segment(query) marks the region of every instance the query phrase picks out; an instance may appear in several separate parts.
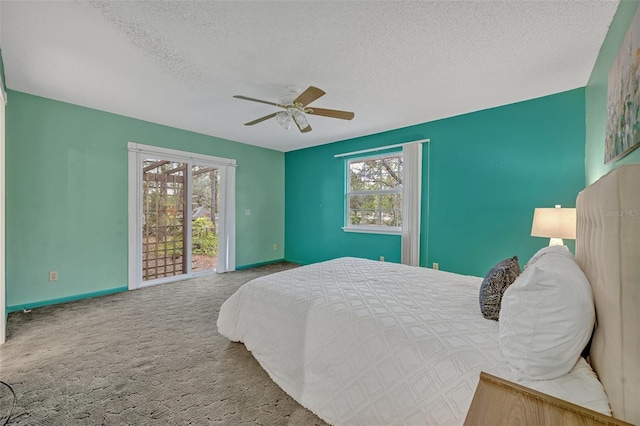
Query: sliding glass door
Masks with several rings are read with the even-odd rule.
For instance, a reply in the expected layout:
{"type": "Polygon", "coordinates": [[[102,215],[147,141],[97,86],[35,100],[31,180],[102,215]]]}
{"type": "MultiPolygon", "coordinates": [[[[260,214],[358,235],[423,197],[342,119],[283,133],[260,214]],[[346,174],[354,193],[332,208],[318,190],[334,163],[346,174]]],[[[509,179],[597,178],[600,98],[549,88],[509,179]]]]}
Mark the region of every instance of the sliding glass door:
{"type": "Polygon", "coordinates": [[[129,148],[129,160],[130,248],[129,287],[134,288],[186,278],[198,274],[234,270],[234,211],[235,161],[130,143],[129,148]]]}
{"type": "Polygon", "coordinates": [[[143,222],[142,231],[142,260],[141,269],[143,282],[151,280],[184,274],[188,272],[187,261],[184,250],[188,247],[186,233],[188,224],[187,203],[186,164],[178,162],[153,158],[143,158],[142,163],[143,186],[142,197],[143,222]]]}
{"type": "Polygon", "coordinates": [[[193,272],[199,272],[215,270],[218,252],[219,230],[219,192],[220,185],[218,168],[201,165],[192,165],[191,203],[192,207],[191,222],[191,268],[193,272]]]}

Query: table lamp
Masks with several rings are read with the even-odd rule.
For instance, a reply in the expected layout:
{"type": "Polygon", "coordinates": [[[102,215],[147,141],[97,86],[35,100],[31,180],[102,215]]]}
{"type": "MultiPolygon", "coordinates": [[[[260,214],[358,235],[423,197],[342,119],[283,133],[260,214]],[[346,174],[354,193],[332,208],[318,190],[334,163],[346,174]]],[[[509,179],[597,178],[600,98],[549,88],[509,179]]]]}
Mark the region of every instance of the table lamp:
{"type": "Polygon", "coordinates": [[[559,205],[556,205],[555,208],[535,208],[531,233],[532,236],[550,238],[549,246],[556,245],[563,245],[563,238],[572,239],[576,238],[576,208],[563,208],[559,205]]]}

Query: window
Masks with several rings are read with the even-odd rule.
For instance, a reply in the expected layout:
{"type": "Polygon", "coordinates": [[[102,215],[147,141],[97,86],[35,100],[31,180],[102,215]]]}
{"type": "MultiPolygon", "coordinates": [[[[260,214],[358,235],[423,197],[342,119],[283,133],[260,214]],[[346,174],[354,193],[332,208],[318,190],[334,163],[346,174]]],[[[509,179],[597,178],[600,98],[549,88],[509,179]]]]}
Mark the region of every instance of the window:
{"type": "Polygon", "coordinates": [[[235,160],[207,155],[145,145],[129,142],[129,290],[190,277],[201,272],[222,272],[235,270],[235,160]],[[207,214],[211,220],[200,222],[207,214]],[[217,243],[214,249],[212,241],[217,243]]]}
{"type": "Polygon", "coordinates": [[[402,192],[403,156],[401,151],[380,156],[348,160],[347,165],[346,217],[344,230],[348,231],[400,233],[402,224],[402,192]]]}

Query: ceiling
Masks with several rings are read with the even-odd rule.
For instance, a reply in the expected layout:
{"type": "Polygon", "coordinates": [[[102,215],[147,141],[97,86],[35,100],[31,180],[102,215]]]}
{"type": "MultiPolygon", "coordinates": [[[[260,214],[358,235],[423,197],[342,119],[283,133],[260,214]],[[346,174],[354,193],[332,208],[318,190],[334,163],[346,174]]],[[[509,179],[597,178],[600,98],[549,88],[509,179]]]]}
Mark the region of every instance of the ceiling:
{"type": "Polygon", "coordinates": [[[240,142],[286,151],[352,138],[524,100],[585,86],[619,1],[320,1],[202,1],[128,2],[124,1],[0,2],[0,41],[8,89],[19,91],[240,142]],[[284,131],[273,118],[250,127],[242,124],[278,110],[274,106],[234,99],[235,94],[277,102],[288,85],[317,86],[327,93],[310,106],[355,111],[353,121],[314,116],[307,118],[314,130],[303,135],[294,127],[284,131]]]}

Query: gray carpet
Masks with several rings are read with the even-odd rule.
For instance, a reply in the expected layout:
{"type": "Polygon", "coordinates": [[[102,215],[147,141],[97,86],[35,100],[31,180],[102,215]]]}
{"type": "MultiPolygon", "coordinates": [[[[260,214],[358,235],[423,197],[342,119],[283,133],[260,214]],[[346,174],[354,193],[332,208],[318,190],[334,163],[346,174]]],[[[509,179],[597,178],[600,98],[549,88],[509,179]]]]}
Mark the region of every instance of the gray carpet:
{"type": "MultiPolygon", "coordinates": [[[[102,297],[35,309],[28,313],[13,313],[8,316],[8,340],[0,349],[0,379],[13,385],[18,399],[12,425],[276,425],[325,425],[323,421],[298,404],[274,384],[243,344],[230,342],[217,333],[216,321],[221,304],[242,284],[256,277],[292,267],[292,264],[280,263],[254,269],[198,278],[102,297]]],[[[0,416],[10,407],[10,393],[3,387],[0,391],[0,416]]]]}

